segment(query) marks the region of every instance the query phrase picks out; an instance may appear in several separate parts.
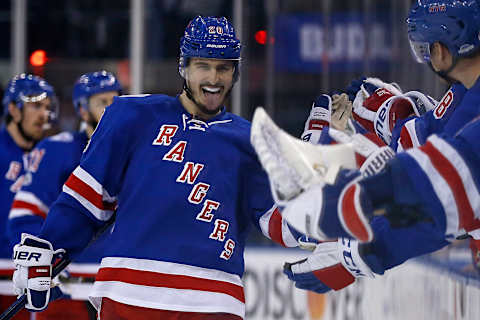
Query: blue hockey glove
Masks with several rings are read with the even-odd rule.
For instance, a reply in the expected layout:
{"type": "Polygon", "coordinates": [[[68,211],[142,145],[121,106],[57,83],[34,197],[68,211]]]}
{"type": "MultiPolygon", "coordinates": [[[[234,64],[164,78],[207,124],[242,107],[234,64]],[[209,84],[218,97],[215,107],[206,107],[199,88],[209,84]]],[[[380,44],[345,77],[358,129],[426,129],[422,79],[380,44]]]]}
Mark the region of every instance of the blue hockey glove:
{"type": "Polygon", "coordinates": [[[321,183],[313,186],[296,197],[292,200],[286,202],[285,208],[282,211],[282,215],[291,227],[301,233],[321,241],[333,239],[340,237],[352,237],[357,239],[362,242],[369,242],[373,240],[373,232],[369,223],[369,219],[373,216],[373,212],[372,205],[359,182],[361,178],[361,173],[357,170],[344,170],[339,171],[334,185],[321,183]]]}
{"type": "Polygon", "coordinates": [[[331,290],[339,290],[353,283],[357,277],[366,277],[373,278],[374,274],[361,258],[358,251],[358,242],[347,238],[341,238],[334,242],[325,242],[319,243],[313,253],[305,259],[292,263],[285,263],[283,272],[287,275],[290,280],[295,282],[297,288],[313,291],[317,293],[325,293],[331,290]]]}
{"type": "Polygon", "coordinates": [[[27,294],[27,302],[25,306],[29,311],[43,311],[51,300],[61,295],[60,290],[56,289],[51,293],[52,285],[52,264],[60,255],[66,252],[62,249],[54,251],[50,242],[46,240],[24,233],[22,236],[21,242],[14,247],[13,261],[16,267],[13,277],[13,281],[15,293],[20,296],[23,294],[27,294]]]}

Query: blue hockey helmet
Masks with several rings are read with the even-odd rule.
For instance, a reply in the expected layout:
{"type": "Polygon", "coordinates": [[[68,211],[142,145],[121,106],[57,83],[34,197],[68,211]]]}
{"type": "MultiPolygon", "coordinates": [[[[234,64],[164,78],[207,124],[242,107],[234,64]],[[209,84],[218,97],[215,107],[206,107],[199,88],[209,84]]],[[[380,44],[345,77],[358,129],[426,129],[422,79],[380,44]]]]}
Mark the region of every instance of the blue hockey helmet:
{"type": "Polygon", "coordinates": [[[412,6],[407,20],[408,32],[408,36],[413,53],[417,61],[421,63],[430,63],[430,47],[433,43],[438,42],[444,45],[448,48],[454,59],[470,56],[479,50],[480,46],[480,6],[478,0],[417,0],[412,6]]]}
{"type": "Polygon", "coordinates": [[[50,120],[54,120],[58,114],[58,104],[53,87],[42,78],[31,74],[22,73],[13,77],[9,82],[4,92],[4,95],[2,100],[4,115],[8,114],[8,107],[10,103],[14,103],[18,108],[22,109],[25,102],[37,102],[49,97],[51,100],[51,108],[49,116],[50,120]]]}
{"type": "Polygon", "coordinates": [[[89,109],[89,98],[93,95],[105,92],[116,91],[120,94],[122,93],[122,88],[120,83],[114,75],[110,72],[104,70],[100,71],[94,72],[84,74],[78,79],[74,86],[73,91],[73,104],[75,109],[78,113],[81,107],[87,110],[89,109]]]}
{"type": "Polygon", "coordinates": [[[233,27],[225,17],[206,17],[198,16],[190,21],[180,42],[180,49],[179,72],[182,77],[185,78],[184,68],[188,65],[188,59],[194,57],[214,59],[231,60],[237,63],[236,64],[234,79],[238,77],[238,69],[237,65],[240,60],[241,50],[241,43],[237,38],[233,27]]]}

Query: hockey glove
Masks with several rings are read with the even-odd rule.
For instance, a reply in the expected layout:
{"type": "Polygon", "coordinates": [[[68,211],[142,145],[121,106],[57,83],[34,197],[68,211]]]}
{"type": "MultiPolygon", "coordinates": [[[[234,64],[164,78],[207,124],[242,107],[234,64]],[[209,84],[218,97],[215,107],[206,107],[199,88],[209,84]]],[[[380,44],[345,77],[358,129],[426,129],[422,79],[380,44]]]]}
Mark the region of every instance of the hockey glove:
{"type": "Polygon", "coordinates": [[[394,85],[385,83],[378,79],[372,78],[367,78],[360,87],[360,89],[357,93],[353,102],[353,118],[369,131],[374,132],[388,144],[390,143],[393,129],[397,121],[404,119],[411,116],[420,116],[426,112],[434,108],[436,101],[432,98],[417,91],[411,91],[404,94],[394,85]]]}
{"type": "Polygon", "coordinates": [[[323,128],[329,126],[341,131],[344,131],[347,126],[347,122],[351,115],[352,109],[352,105],[345,93],[341,94],[335,94],[330,97],[329,95],[323,94],[316,98],[313,103],[312,108],[305,124],[304,131],[301,137],[303,141],[317,140],[320,133],[323,128]],[[317,138],[312,139],[313,135],[317,138]]]}
{"type": "Polygon", "coordinates": [[[361,258],[359,254],[357,241],[346,238],[341,238],[334,242],[323,242],[317,245],[316,249],[305,259],[292,263],[285,263],[283,272],[287,275],[290,280],[294,281],[297,288],[313,291],[320,294],[325,293],[331,290],[339,290],[353,283],[357,277],[365,277],[374,278],[374,274],[361,258]]]}
{"type": "Polygon", "coordinates": [[[16,269],[13,275],[13,282],[16,295],[26,294],[27,298],[26,308],[31,311],[41,311],[46,308],[50,300],[61,295],[58,289],[51,295],[52,280],[51,276],[52,272],[52,264],[60,255],[66,252],[62,249],[54,251],[50,242],[28,234],[23,233],[20,244],[15,245],[13,258],[16,269]]]}
{"type": "Polygon", "coordinates": [[[361,242],[369,242],[373,240],[373,233],[369,221],[373,215],[373,208],[370,200],[366,195],[362,187],[358,182],[361,178],[359,170],[341,170],[334,185],[320,183],[310,188],[291,201],[288,201],[282,211],[283,218],[288,222],[289,226],[301,233],[313,238],[321,241],[333,239],[340,237],[352,237],[357,239],[361,242]]]}
{"type": "MultiPolygon", "coordinates": [[[[297,139],[280,129],[268,116],[263,109],[257,108],[252,122],[251,141],[261,163],[268,174],[273,196],[277,204],[282,205],[319,182],[334,183],[338,172],[342,168],[354,169],[359,168],[366,175],[377,172],[382,169],[386,162],[394,155],[393,151],[382,142],[373,134],[364,135],[360,134],[350,135],[334,129],[326,128],[322,136],[328,136],[329,141],[324,143],[338,143],[334,145],[313,145],[297,139]]],[[[319,143],[318,136],[312,143],[319,143]]]]}

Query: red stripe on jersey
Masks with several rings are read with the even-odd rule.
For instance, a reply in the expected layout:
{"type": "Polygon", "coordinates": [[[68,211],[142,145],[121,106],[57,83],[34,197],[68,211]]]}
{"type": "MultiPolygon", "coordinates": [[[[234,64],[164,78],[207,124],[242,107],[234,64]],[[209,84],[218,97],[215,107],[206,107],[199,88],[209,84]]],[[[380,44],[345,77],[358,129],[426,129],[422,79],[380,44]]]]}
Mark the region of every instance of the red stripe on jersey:
{"type": "Polygon", "coordinates": [[[189,312],[165,310],[148,308],[125,304],[113,300],[105,297],[103,297],[101,302],[100,319],[105,320],[132,319],[150,319],[173,320],[185,319],[192,320],[243,320],[239,316],[227,313],[205,313],[189,312]]]}
{"type": "Polygon", "coordinates": [[[0,276],[11,276],[9,277],[13,276],[13,271],[14,273],[15,269],[0,269],[0,276]]]}
{"type": "Polygon", "coordinates": [[[245,299],[243,287],[227,282],[215,280],[205,279],[183,275],[167,274],[148,271],[142,271],[124,268],[101,268],[96,277],[96,281],[119,281],[136,285],[171,288],[176,289],[180,289],[206,291],[226,294],[231,296],[245,304],[245,299]]]}
{"type": "Polygon", "coordinates": [[[14,202],[12,204],[12,209],[26,209],[30,211],[33,215],[36,215],[42,217],[44,220],[46,217],[46,213],[37,206],[31,203],[19,200],[14,200],[14,202]]]}
{"type": "Polygon", "coordinates": [[[400,143],[404,151],[408,149],[413,148],[413,142],[407,128],[404,126],[401,131],[400,136],[400,143]]]}
{"type": "Polygon", "coordinates": [[[347,286],[355,281],[355,279],[350,272],[348,272],[346,268],[340,263],[334,265],[314,271],[313,272],[316,278],[317,278],[323,283],[330,288],[335,290],[339,290],[347,286]]]}
{"type": "Polygon", "coordinates": [[[355,201],[357,189],[357,184],[353,184],[344,191],[343,195],[340,199],[342,212],[341,212],[344,223],[349,232],[357,239],[362,242],[367,242],[372,240],[370,234],[367,229],[361,218],[363,215],[360,208],[356,208],[355,201]]]}
{"type": "Polygon", "coordinates": [[[480,220],[474,218],[474,212],[470,204],[462,179],[456,169],[448,159],[429,141],[419,149],[425,152],[436,169],[445,180],[449,186],[452,192],[458,209],[459,217],[459,228],[464,228],[467,232],[480,227],[480,220]]]}
{"type": "Polygon", "coordinates": [[[271,240],[283,246],[283,247],[287,247],[286,246],[283,240],[282,233],[282,217],[278,209],[276,207],[270,218],[269,223],[268,229],[269,235],[271,240]]]}
{"type": "Polygon", "coordinates": [[[109,210],[113,211],[116,207],[116,203],[110,203],[103,200],[102,195],[98,194],[95,190],[72,173],[68,179],[65,183],[65,185],[79,194],[86,199],[96,207],[102,210],[109,210]]]}

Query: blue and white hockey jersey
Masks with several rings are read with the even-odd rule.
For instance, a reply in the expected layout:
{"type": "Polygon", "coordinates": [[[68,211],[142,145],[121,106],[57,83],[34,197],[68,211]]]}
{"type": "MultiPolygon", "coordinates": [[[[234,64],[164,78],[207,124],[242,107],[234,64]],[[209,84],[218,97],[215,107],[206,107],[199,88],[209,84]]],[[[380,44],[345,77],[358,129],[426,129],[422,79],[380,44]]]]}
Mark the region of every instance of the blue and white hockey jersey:
{"type": "MultiPolygon", "coordinates": [[[[448,244],[448,241],[465,232],[477,232],[480,227],[480,150],[478,142],[480,135],[480,79],[472,88],[465,92],[459,103],[453,109],[444,111],[444,117],[433,123],[438,126],[434,131],[420,147],[411,148],[404,152],[398,153],[391,165],[391,178],[394,183],[394,191],[395,203],[418,208],[427,215],[425,221],[401,228],[395,227],[384,217],[377,217],[372,222],[375,238],[374,242],[368,245],[370,255],[367,259],[371,267],[380,261],[380,269],[388,269],[397,265],[410,258],[436,250],[448,244]],[[376,255],[372,263],[372,254],[376,255]]],[[[364,183],[374,183],[375,181],[369,181],[364,183]]]]}
{"type": "MultiPolygon", "coordinates": [[[[82,131],[74,133],[64,132],[42,140],[31,152],[30,157],[36,161],[28,168],[20,190],[15,195],[9,216],[7,230],[12,246],[20,241],[21,233],[24,232],[36,235],[38,234],[52,204],[58,197],[62,191],[62,186],[79,163],[80,158],[88,140],[86,133],[82,131]]],[[[103,256],[104,242],[107,232],[89,246],[75,261],[83,264],[72,263],[69,267],[70,274],[74,276],[78,275],[94,277],[98,268],[98,264],[103,256]]]]}
{"type": "Polygon", "coordinates": [[[0,264],[0,269],[5,270],[3,273],[11,274],[14,266],[11,262],[12,250],[13,246],[10,245],[7,235],[7,223],[9,211],[15,194],[21,186],[25,167],[28,166],[29,158],[28,152],[25,151],[16,144],[4,126],[0,130],[0,218],[0,259],[9,259],[0,264]]]}
{"type": "Polygon", "coordinates": [[[244,316],[245,300],[241,277],[244,271],[243,251],[248,230],[252,222],[271,238],[285,245],[296,245],[295,239],[288,231],[273,203],[266,174],[263,170],[249,141],[250,122],[224,111],[208,121],[196,119],[186,112],[178,98],[161,95],[151,95],[142,97],[119,97],[106,110],[78,166],[64,185],[62,194],[51,208],[40,236],[52,242],[54,248],[64,248],[74,256],[84,247],[95,230],[110,219],[117,207],[115,224],[107,244],[91,297],[97,307],[102,296],[122,303],[151,308],[198,312],[224,312],[244,316]]]}
{"type": "Polygon", "coordinates": [[[454,83],[444,95],[435,108],[426,113],[422,117],[418,117],[405,119],[396,124],[392,134],[392,141],[390,145],[393,149],[399,152],[413,147],[417,147],[423,145],[430,134],[437,134],[446,131],[451,134],[456,131],[459,122],[465,123],[465,119],[471,119],[472,115],[468,111],[460,110],[457,108],[467,90],[461,83],[454,83]]]}

